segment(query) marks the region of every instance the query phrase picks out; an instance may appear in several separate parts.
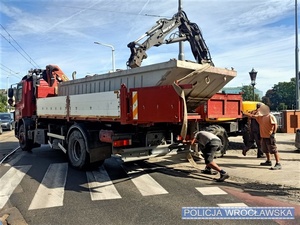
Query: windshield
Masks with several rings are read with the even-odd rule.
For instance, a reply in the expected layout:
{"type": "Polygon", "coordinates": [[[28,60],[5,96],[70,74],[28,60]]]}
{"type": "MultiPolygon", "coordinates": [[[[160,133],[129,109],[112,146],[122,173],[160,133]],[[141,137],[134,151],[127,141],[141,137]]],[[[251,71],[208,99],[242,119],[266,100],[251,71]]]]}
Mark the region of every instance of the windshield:
{"type": "Polygon", "coordinates": [[[0,114],[0,120],[10,120],[11,118],[10,114],[0,114]]]}

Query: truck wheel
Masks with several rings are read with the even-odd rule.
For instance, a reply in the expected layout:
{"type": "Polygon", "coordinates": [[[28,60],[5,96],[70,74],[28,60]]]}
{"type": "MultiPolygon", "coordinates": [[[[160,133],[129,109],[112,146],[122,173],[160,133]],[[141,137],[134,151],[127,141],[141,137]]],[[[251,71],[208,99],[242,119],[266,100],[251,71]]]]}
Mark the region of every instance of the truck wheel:
{"type": "Polygon", "coordinates": [[[25,126],[26,125],[22,124],[19,129],[18,136],[20,146],[23,151],[31,151],[31,150],[33,147],[33,141],[28,139],[27,135],[26,134],[25,126]]]}
{"type": "Polygon", "coordinates": [[[88,153],[86,147],[86,142],[81,132],[77,130],[75,130],[70,134],[68,144],[68,156],[70,163],[73,167],[81,169],[85,167],[86,163],[88,160],[88,153]]]}
{"type": "Polygon", "coordinates": [[[226,152],[226,151],[228,147],[229,142],[227,133],[225,129],[221,126],[217,125],[211,125],[207,127],[206,128],[205,130],[210,132],[214,134],[220,138],[223,146],[222,147],[219,151],[216,152],[215,157],[223,157],[226,152]]]}

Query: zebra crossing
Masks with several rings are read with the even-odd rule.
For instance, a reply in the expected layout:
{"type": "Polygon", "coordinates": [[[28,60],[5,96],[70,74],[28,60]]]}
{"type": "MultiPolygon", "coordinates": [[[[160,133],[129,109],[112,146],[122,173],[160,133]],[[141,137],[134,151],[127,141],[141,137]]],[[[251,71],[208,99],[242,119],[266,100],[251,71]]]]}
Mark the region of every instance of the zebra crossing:
{"type": "Polygon", "coordinates": [[[141,168],[139,168],[133,171],[129,171],[125,168],[123,166],[123,168],[127,173],[131,179],[142,195],[143,196],[147,196],[164,194],[168,194],[168,191],[167,191],[157,182],[148,174],[141,168]]]}
{"type": "Polygon", "coordinates": [[[31,167],[31,165],[27,165],[25,166],[11,167],[8,172],[3,175],[0,179],[0,208],[1,210],[9,199],[11,195],[17,186],[18,186],[25,175],[29,170],[31,167]]]}
{"type": "MultiPolygon", "coordinates": [[[[64,204],[64,196],[69,167],[67,162],[55,163],[50,164],[43,177],[30,203],[28,210],[42,209],[56,207],[62,207],[64,204]]],[[[85,184],[88,188],[91,201],[98,201],[122,199],[122,190],[118,190],[114,183],[114,179],[112,179],[104,166],[100,166],[97,170],[85,172],[85,184]]],[[[138,165],[131,166],[119,164],[119,166],[125,173],[127,177],[139,192],[135,192],[144,197],[165,195],[169,194],[169,191],[149,174],[149,171],[142,168],[138,165]]],[[[22,165],[20,166],[10,166],[8,170],[0,179],[0,210],[3,208],[16,188],[22,181],[27,173],[34,166],[30,165],[22,165]]],[[[216,186],[211,186],[207,187],[195,187],[197,192],[204,196],[217,195],[225,195],[228,193],[216,186]]],[[[231,206],[247,206],[243,203],[219,203],[218,206],[230,205],[231,206]]]]}
{"type": "Polygon", "coordinates": [[[92,201],[103,200],[114,199],[118,199],[122,198],[111,180],[107,172],[103,166],[101,166],[98,171],[96,171],[86,172],[87,177],[88,181],[88,187],[89,185],[91,199],[92,201]]]}
{"type": "Polygon", "coordinates": [[[53,164],[50,164],[46,173],[29,207],[29,210],[36,209],[47,208],[61,206],[63,205],[64,193],[64,187],[65,187],[68,168],[68,163],[57,163],[53,164]]]}
{"type": "MultiPolygon", "coordinates": [[[[50,164],[29,206],[28,210],[31,210],[47,208],[63,206],[65,188],[68,171],[68,163],[55,163],[50,164]]],[[[106,200],[121,199],[122,197],[116,188],[105,168],[102,165],[98,170],[86,172],[86,178],[90,193],[90,197],[92,201],[106,200]]],[[[139,191],[142,196],[151,196],[155,195],[168,194],[168,191],[146,172],[141,168],[136,168],[135,170],[122,166],[123,170],[128,174],[128,177],[139,191]]],[[[2,209],[15,189],[21,182],[24,177],[31,167],[31,165],[26,165],[24,166],[19,166],[11,167],[0,179],[0,209],[2,209]]]]}

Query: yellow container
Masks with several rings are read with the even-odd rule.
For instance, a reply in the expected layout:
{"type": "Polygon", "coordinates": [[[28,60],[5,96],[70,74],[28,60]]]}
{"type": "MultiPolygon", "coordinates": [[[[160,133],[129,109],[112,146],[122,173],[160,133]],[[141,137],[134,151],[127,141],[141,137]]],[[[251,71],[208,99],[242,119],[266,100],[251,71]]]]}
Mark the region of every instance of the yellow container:
{"type": "Polygon", "coordinates": [[[261,102],[251,101],[243,101],[242,104],[242,111],[245,112],[250,112],[254,110],[256,110],[256,106],[258,102],[259,103],[261,102]]]}

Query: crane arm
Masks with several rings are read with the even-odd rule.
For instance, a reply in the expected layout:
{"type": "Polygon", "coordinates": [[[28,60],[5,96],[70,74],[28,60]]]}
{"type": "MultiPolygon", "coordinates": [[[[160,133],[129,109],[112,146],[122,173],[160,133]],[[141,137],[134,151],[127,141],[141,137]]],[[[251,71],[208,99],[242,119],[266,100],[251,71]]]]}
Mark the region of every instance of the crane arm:
{"type": "Polygon", "coordinates": [[[209,51],[207,46],[204,40],[201,32],[199,28],[196,23],[191,23],[188,19],[184,11],[176,13],[171,19],[161,19],[157,21],[155,26],[154,26],[143,35],[135,41],[131,42],[127,45],[131,49],[131,54],[129,59],[126,65],[132,68],[139,67],[144,59],[148,58],[147,57],[146,51],[153,46],[159,46],[163,44],[168,44],[188,40],[191,46],[192,52],[197,62],[201,64],[204,63],[209,63],[213,65],[209,51]],[[171,35],[169,39],[165,39],[168,34],[178,27],[179,30],[179,35],[175,38],[173,38],[175,34],[171,35]],[[147,38],[144,42],[140,44],[139,41],[147,37],[147,38]]]}
{"type": "Polygon", "coordinates": [[[47,81],[48,85],[51,87],[55,82],[55,81],[59,82],[68,81],[69,79],[59,67],[55,65],[47,65],[45,70],[43,71],[42,76],[45,81],[47,81]]]}

